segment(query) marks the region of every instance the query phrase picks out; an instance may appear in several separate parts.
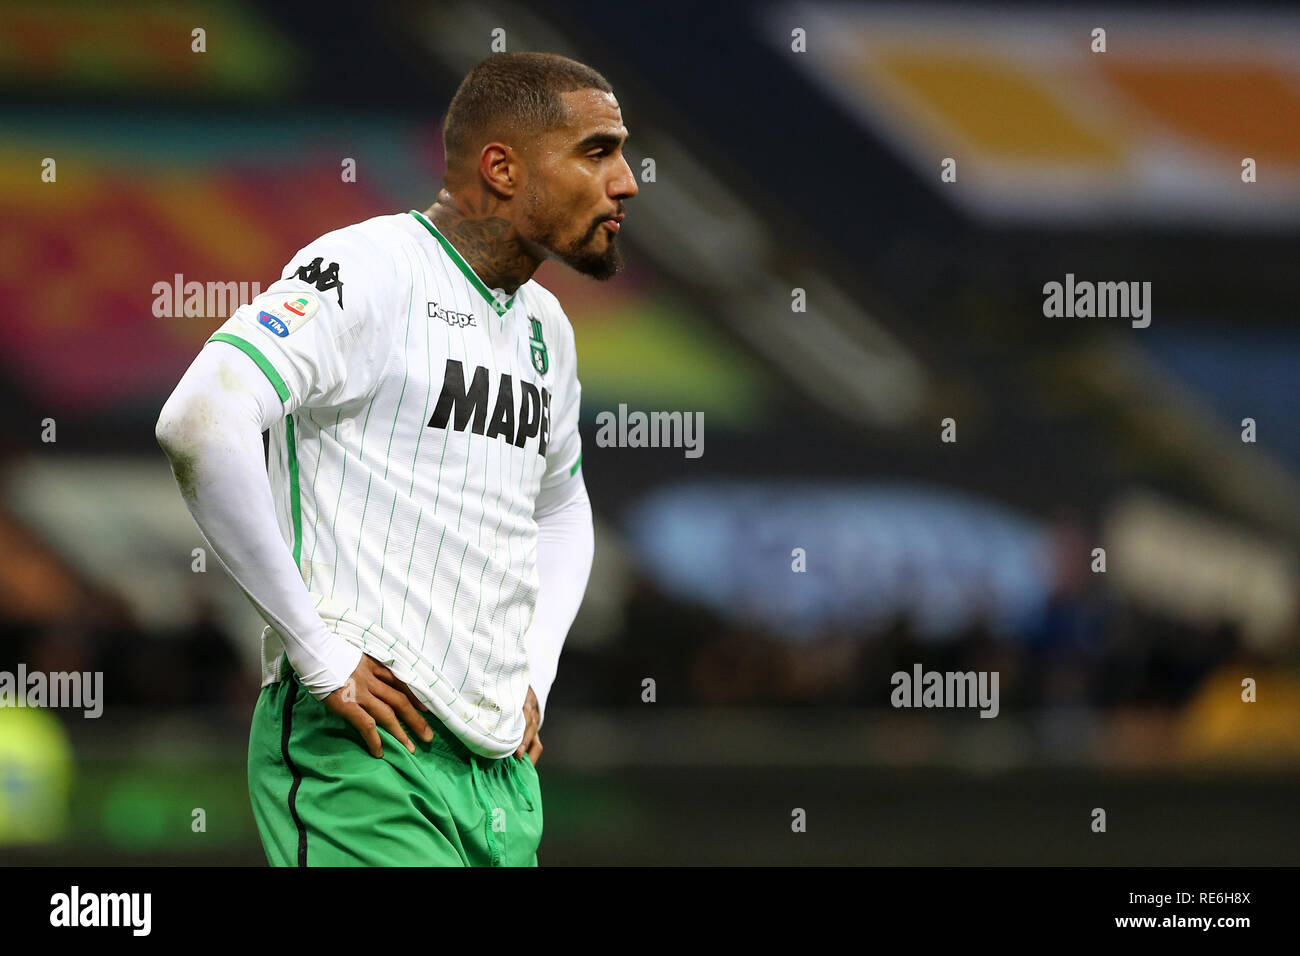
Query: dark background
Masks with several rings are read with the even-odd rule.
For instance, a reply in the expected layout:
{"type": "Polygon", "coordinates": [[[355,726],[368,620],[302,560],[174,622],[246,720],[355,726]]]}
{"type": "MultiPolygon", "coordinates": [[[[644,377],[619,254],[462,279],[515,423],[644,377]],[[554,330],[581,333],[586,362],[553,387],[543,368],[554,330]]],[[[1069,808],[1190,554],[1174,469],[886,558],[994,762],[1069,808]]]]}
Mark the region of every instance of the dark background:
{"type": "Polygon", "coordinates": [[[575,326],[583,391],[584,472],[597,519],[597,564],[553,689],[544,733],[545,863],[1293,864],[1300,860],[1296,548],[1300,541],[1294,297],[1300,218],[1300,20],[1285,6],[1158,5],[1135,14],[1090,5],[640,4],[377,3],[358,11],[317,4],[139,3],[9,3],[0,12],[0,669],[103,671],[104,715],[0,707],[0,860],[11,862],[261,863],[244,770],[261,623],[214,560],[194,571],[199,537],[152,436],[161,402],[226,311],[160,316],[156,283],[271,282],[296,248],[343,224],[432,203],[442,178],[440,120],[461,76],[498,44],[575,56],[615,85],[640,186],[621,235],[630,269],[603,285],[547,263],[535,278],[558,296],[575,326]],[[999,672],[1000,714],[892,708],[890,675],[913,668],[999,672]],[[704,413],[705,450],[600,447],[595,416],[618,407],[704,413]],[[1046,317],[1043,285],[1076,279],[1152,283],[1151,320],[1046,317]],[[1256,160],[1257,182],[1242,182],[1243,158],[1256,160]]]}

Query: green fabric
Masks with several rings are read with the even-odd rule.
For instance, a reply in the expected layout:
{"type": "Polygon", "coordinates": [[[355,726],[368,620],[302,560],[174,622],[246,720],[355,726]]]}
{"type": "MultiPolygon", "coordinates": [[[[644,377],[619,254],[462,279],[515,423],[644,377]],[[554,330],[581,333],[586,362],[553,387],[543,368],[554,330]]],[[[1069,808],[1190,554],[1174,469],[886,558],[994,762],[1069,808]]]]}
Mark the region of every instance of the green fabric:
{"type": "Polygon", "coordinates": [[[435,238],[471,284],[496,312],[499,316],[504,314],[514,303],[517,293],[509,298],[503,305],[498,302],[491,292],[457,250],[441,233],[427,217],[415,210],[410,210],[410,214],[418,220],[435,238]]]}
{"type": "Polygon", "coordinates": [[[428,745],[407,730],[417,751],[413,756],[382,727],[383,757],[376,760],[365,748],[358,732],[307,692],[288,668],[289,677],[261,690],[253,716],[248,763],[250,797],[254,816],[269,864],[279,866],[535,866],[544,820],[538,773],[527,757],[495,760],[474,755],[431,714],[424,714],[435,734],[428,745]]]}
{"type": "Polygon", "coordinates": [[[293,415],[288,415],[285,420],[289,488],[290,494],[290,506],[293,541],[292,554],[301,574],[302,521],[298,455],[296,449],[296,431],[293,415]]]}
{"type": "Polygon", "coordinates": [[[225,332],[216,332],[206,342],[222,342],[238,348],[249,356],[258,366],[269,379],[282,402],[289,401],[291,394],[282,377],[262,352],[251,343],[241,337],[225,332]]]}

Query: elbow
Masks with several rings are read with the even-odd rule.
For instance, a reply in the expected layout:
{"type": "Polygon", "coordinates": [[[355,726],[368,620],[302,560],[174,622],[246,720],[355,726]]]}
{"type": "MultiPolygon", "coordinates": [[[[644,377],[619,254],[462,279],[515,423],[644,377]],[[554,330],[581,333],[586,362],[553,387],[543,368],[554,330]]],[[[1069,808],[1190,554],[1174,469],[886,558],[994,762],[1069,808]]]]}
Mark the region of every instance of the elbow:
{"type": "Polygon", "coordinates": [[[188,425],[193,416],[191,411],[173,396],[163,407],[156,422],[154,432],[156,441],[169,458],[180,452],[185,444],[185,436],[193,431],[188,425]]]}
{"type": "Polygon", "coordinates": [[[169,398],[161,410],[155,426],[155,438],[162,449],[171,457],[175,454],[192,453],[195,447],[208,435],[218,430],[218,410],[208,396],[207,390],[202,388],[184,387],[184,383],[169,398]]]}
{"type": "Polygon", "coordinates": [[[588,575],[593,564],[596,544],[594,521],[594,517],[590,503],[584,488],[581,494],[582,524],[581,539],[586,566],[588,575]]]}
{"type": "Polygon", "coordinates": [[[199,448],[206,421],[210,423],[211,411],[203,400],[191,401],[181,400],[174,395],[164,406],[155,425],[155,437],[170,463],[173,474],[184,499],[190,504],[195,500],[198,483],[199,448]]]}
{"type": "Polygon", "coordinates": [[[175,423],[173,418],[169,416],[167,407],[165,405],[156,422],[154,431],[155,439],[162,450],[166,453],[175,439],[175,423]]]}

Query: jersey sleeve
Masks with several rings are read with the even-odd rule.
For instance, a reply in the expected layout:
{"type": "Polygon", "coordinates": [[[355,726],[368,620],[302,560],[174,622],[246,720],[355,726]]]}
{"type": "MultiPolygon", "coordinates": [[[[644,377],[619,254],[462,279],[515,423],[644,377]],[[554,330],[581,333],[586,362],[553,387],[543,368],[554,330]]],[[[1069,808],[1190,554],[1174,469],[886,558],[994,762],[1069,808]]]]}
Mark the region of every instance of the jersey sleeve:
{"type": "Polygon", "coordinates": [[[567,479],[577,471],[583,457],[579,430],[579,415],[581,388],[577,375],[576,344],[572,328],[566,317],[561,316],[560,324],[563,344],[552,408],[551,425],[546,454],[546,469],[541,481],[540,488],[551,488],[567,479]]]}
{"type": "Polygon", "coordinates": [[[365,399],[375,391],[389,358],[397,299],[401,298],[401,278],[394,256],[385,256],[373,241],[355,231],[341,230],[312,242],[293,257],[278,280],[249,304],[242,306],[207,340],[227,343],[246,352],[272,381],[288,413],[300,407],[331,407],[365,399]]]}

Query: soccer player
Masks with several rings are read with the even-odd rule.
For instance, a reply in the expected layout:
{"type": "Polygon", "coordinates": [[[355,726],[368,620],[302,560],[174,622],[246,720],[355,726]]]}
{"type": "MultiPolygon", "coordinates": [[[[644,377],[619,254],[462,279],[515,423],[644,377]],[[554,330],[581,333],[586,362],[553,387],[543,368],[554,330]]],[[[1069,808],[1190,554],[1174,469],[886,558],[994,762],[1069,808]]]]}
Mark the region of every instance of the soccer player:
{"type": "Polygon", "coordinates": [[[155,430],[188,507],[211,549],[264,618],[262,688],[253,717],[248,763],[250,796],[261,840],[271,865],[536,865],[543,806],[535,764],[542,750],[539,733],[563,641],[581,602],[594,554],[591,515],[581,469],[574,331],[555,297],[531,277],[548,256],[603,281],[623,267],[616,239],[627,200],[639,191],[621,148],[628,135],[609,82],[591,68],[555,54],[505,53],[486,58],[465,77],[449,106],[444,124],[445,184],[429,210],[379,216],[324,235],[293,256],[277,283],[231,316],[205,345],[163,408],[155,430]],[[270,428],[269,458],[264,462],[260,435],[270,428]]]}

